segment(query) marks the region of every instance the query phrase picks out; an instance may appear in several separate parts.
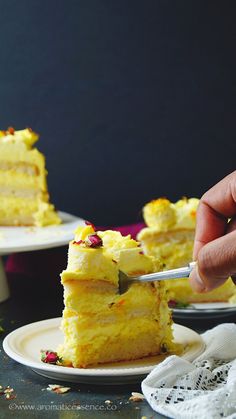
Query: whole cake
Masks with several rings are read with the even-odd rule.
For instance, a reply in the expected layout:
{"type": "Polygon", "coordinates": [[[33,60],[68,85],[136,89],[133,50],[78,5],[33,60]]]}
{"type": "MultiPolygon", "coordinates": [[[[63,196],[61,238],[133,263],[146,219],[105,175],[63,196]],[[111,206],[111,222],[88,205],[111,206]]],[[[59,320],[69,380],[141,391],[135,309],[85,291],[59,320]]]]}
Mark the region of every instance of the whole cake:
{"type": "MultiPolygon", "coordinates": [[[[193,247],[196,222],[196,213],[199,200],[195,198],[185,198],[181,199],[175,203],[171,203],[167,198],[161,198],[152,201],[146,204],[143,209],[143,215],[147,227],[140,231],[137,237],[141,243],[145,253],[156,257],[163,262],[163,270],[172,269],[187,265],[192,259],[193,247]]],[[[222,286],[208,293],[199,294],[194,292],[190,286],[187,278],[182,279],[166,281],[169,288],[169,298],[177,303],[181,303],[223,301],[227,301],[232,298],[235,292],[235,287],[230,279],[222,286]]]]}
{"type": "Polygon", "coordinates": [[[0,225],[5,226],[18,226],[22,225],[29,226],[43,226],[51,224],[59,224],[61,221],[52,204],[49,203],[49,197],[46,178],[47,172],[45,168],[45,156],[33,146],[38,139],[38,135],[29,128],[17,131],[9,127],[7,131],[0,131],[0,225]]]}
{"type": "Polygon", "coordinates": [[[158,269],[159,265],[155,258],[145,255],[137,242],[128,235],[124,237],[118,232],[113,231],[95,232],[93,225],[78,228],[75,234],[75,240],[69,243],[68,264],[67,269],[62,272],[61,279],[64,289],[64,301],[65,307],[61,326],[64,336],[64,341],[57,351],[59,357],[63,359],[63,364],[83,368],[96,364],[126,360],[131,360],[170,351],[174,348],[172,340],[172,322],[167,300],[165,284],[161,282],[141,284],[133,283],[126,292],[120,295],[118,289],[118,271],[121,270],[130,275],[135,275],[149,273],[158,269]]]}

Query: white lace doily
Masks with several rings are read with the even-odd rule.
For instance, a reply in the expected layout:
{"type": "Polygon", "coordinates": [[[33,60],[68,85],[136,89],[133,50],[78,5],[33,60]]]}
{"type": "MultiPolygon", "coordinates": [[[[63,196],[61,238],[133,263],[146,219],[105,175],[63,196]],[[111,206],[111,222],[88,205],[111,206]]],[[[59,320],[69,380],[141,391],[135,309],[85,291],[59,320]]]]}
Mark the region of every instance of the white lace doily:
{"type": "Polygon", "coordinates": [[[171,418],[178,419],[216,419],[221,418],[236,419],[236,324],[230,323],[226,323],[218,326],[204,333],[202,337],[206,345],[206,349],[195,361],[191,363],[177,356],[170,356],[155,368],[146,378],[142,383],[142,390],[144,395],[148,402],[155,411],[171,418]]]}

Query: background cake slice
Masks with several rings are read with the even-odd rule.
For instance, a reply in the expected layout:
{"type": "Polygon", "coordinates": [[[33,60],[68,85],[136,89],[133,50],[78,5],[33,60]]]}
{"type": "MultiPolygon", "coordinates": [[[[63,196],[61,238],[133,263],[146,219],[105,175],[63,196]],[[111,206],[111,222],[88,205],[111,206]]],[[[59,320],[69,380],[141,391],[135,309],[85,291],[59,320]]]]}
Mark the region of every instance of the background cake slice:
{"type": "MultiPolygon", "coordinates": [[[[146,204],[143,209],[143,215],[147,227],[140,231],[137,237],[141,244],[146,254],[154,256],[161,260],[163,264],[163,270],[172,269],[187,265],[192,259],[193,247],[196,222],[196,213],[199,200],[195,198],[184,198],[174,203],[165,198],[161,198],[152,201],[146,204]]],[[[181,303],[221,301],[228,301],[235,293],[235,287],[230,279],[222,286],[208,293],[199,294],[194,292],[190,286],[187,278],[182,279],[166,281],[169,288],[169,299],[181,303]]]]}
{"type": "Polygon", "coordinates": [[[109,231],[95,233],[92,226],[78,228],[74,241],[69,244],[68,264],[67,269],[61,273],[61,278],[64,289],[64,298],[65,308],[63,313],[62,328],[64,336],[64,342],[58,349],[59,356],[63,358],[63,363],[77,367],[87,367],[95,364],[126,360],[132,360],[172,350],[174,346],[172,340],[171,317],[167,302],[165,283],[160,282],[141,284],[132,284],[125,294],[119,295],[118,290],[118,270],[121,269],[129,275],[143,274],[152,272],[158,268],[158,264],[154,258],[145,255],[136,241],[131,239],[129,235],[123,238],[119,232],[109,231]]]}
{"type": "Polygon", "coordinates": [[[47,174],[45,167],[45,156],[33,146],[38,139],[38,135],[30,129],[27,128],[23,130],[17,131],[10,127],[7,131],[0,131],[0,225],[10,226],[25,225],[43,226],[51,224],[59,224],[61,221],[52,204],[50,204],[46,178],[47,174]]]}

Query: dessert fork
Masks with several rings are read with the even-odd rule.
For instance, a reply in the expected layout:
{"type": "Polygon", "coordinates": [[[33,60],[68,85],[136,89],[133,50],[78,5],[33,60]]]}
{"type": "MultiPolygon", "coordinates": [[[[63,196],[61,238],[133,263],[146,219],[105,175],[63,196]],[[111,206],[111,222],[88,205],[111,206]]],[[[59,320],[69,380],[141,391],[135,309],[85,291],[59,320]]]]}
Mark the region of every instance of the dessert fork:
{"type": "Polygon", "coordinates": [[[158,272],[134,277],[126,275],[123,271],[119,271],[119,294],[123,294],[128,289],[131,284],[135,282],[138,283],[143,283],[147,282],[165,280],[169,280],[188,277],[195,266],[197,262],[191,262],[187,266],[175,269],[158,272]]]}

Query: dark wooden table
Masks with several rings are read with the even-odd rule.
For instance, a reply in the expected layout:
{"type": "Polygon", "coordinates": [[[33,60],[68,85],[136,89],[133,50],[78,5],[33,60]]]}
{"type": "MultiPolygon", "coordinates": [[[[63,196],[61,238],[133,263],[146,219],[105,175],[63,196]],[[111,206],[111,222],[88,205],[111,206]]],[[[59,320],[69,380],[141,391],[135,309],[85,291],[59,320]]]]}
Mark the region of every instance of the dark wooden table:
{"type": "MultiPolygon", "coordinates": [[[[146,401],[138,402],[129,402],[132,391],[140,391],[140,384],[131,385],[109,386],[86,385],[67,383],[42,377],[26,367],[10,359],[5,353],[1,343],[0,354],[0,385],[13,387],[15,398],[7,400],[4,395],[0,395],[0,418],[7,418],[11,416],[17,418],[26,417],[39,418],[47,416],[51,418],[111,418],[126,418],[133,419],[145,417],[150,418],[164,418],[157,414],[151,409],[146,401]],[[54,383],[72,387],[68,393],[60,394],[45,390],[49,384],[54,383]],[[108,406],[107,399],[112,402],[108,406]]],[[[17,274],[8,274],[11,293],[11,298],[7,301],[0,304],[0,319],[4,332],[0,334],[1,341],[11,331],[21,326],[32,322],[60,316],[63,308],[62,288],[58,278],[49,278],[45,275],[40,278],[36,275],[35,277],[28,277],[17,274]]],[[[178,323],[185,325],[199,332],[203,331],[223,322],[235,322],[235,315],[226,317],[206,320],[178,320],[178,323]]]]}

